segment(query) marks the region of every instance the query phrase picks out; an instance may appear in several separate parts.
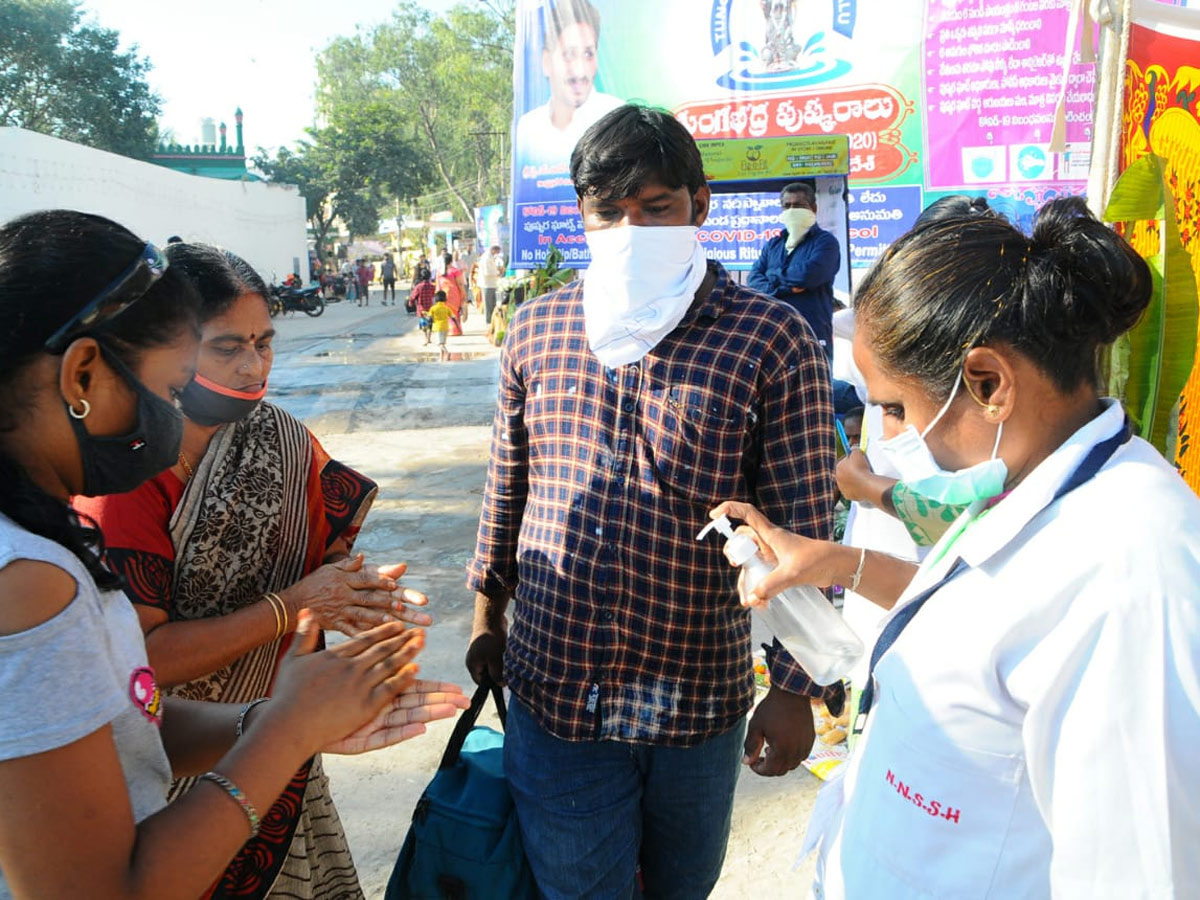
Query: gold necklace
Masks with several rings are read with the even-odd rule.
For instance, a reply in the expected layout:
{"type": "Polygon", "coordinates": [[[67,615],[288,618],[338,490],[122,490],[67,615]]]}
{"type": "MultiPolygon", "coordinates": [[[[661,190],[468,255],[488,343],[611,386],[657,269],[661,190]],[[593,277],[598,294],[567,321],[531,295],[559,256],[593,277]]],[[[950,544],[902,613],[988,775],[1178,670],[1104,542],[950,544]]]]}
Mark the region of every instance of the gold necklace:
{"type": "Polygon", "coordinates": [[[187,476],[187,480],[191,479],[194,473],[194,471],[183,451],[181,450],[178,456],[178,461],[187,476]]]}

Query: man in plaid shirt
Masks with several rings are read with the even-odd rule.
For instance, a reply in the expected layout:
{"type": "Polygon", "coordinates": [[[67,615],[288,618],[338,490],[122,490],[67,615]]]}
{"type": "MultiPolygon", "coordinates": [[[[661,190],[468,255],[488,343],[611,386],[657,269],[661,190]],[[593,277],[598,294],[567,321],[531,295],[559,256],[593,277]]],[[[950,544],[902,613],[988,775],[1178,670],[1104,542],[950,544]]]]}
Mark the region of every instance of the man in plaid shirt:
{"type": "Polygon", "coordinates": [[[704,260],[694,233],[707,215],[710,196],[696,143],[672,115],[643,107],[624,105],[588,129],[571,158],[571,173],[593,259],[587,278],[521,305],[510,323],[501,358],[500,386],[482,516],[468,584],[478,595],[467,665],[476,681],[502,678],[513,692],[505,744],[505,764],[528,856],[543,893],[549,897],[630,896],[639,862],[647,896],[705,897],[720,876],[740,760],[762,775],[781,775],[799,765],[814,741],[810,697],[841,705],[841,689],[815,686],[776,641],[769,658],[773,687],[746,724],[754,696],[749,613],[738,601],[736,577],[717,540],[695,541],[710,508],[726,498],[748,499],[785,527],[818,539],[831,534],[835,457],[829,375],[823,351],[801,316],[789,306],[736,285],[721,265],[704,260]],[[687,284],[682,296],[660,285],[687,284]]]}

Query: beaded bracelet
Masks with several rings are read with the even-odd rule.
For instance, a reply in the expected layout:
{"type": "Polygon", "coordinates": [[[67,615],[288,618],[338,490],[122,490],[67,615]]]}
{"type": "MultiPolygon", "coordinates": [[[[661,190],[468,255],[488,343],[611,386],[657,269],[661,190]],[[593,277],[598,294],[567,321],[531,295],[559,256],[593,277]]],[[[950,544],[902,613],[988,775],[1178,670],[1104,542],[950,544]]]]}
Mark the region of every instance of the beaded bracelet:
{"type": "Polygon", "coordinates": [[[244,704],[239,713],[236,723],[235,735],[239,739],[243,734],[245,720],[250,710],[259,704],[263,703],[270,699],[269,697],[261,697],[244,704]]]}
{"type": "Polygon", "coordinates": [[[260,818],[256,810],[243,793],[230,779],[216,771],[209,771],[200,776],[200,780],[209,780],[226,791],[233,800],[238,803],[248,820],[250,827],[250,838],[256,837],[260,828],[260,818]]]}

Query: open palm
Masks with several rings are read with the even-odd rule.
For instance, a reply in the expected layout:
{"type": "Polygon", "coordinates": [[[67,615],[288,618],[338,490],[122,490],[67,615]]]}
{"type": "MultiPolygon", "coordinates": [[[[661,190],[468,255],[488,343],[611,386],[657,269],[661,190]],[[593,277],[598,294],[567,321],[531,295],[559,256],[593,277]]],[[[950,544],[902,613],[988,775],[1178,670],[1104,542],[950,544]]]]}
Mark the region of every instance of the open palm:
{"type": "Polygon", "coordinates": [[[425,733],[425,723],[455,716],[459,710],[469,708],[470,700],[463,693],[461,687],[453,683],[417,680],[369,722],[344,738],[323,748],[323,752],[349,755],[362,753],[386,747],[425,733]]]}

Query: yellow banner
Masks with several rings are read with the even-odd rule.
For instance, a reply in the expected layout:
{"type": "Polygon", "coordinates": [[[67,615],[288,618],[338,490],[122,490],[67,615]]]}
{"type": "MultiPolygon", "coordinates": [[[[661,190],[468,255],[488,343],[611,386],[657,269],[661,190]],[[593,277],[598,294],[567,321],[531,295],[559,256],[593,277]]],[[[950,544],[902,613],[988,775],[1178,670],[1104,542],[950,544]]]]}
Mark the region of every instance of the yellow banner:
{"type": "Polygon", "coordinates": [[[793,137],[754,139],[703,140],[697,142],[703,159],[706,177],[711,182],[739,182],[849,174],[849,141],[846,135],[798,135],[793,137]]]}
{"type": "MultiPolygon", "coordinates": [[[[1195,102],[1200,86],[1200,41],[1134,21],[1131,30],[1124,85],[1123,111],[1122,170],[1152,150],[1167,161],[1168,178],[1175,198],[1177,219],[1183,243],[1192,258],[1193,268],[1200,283],[1200,106],[1195,102]]],[[[1190,487],[1200,494],[1200,364],[1194,368],[1181,397],[1179,429],[1175,462],[1190,487]]],[[[1142,254],[1157,252],[1158,228],[1136,228],[1127,237],[1142,254]]]]}

